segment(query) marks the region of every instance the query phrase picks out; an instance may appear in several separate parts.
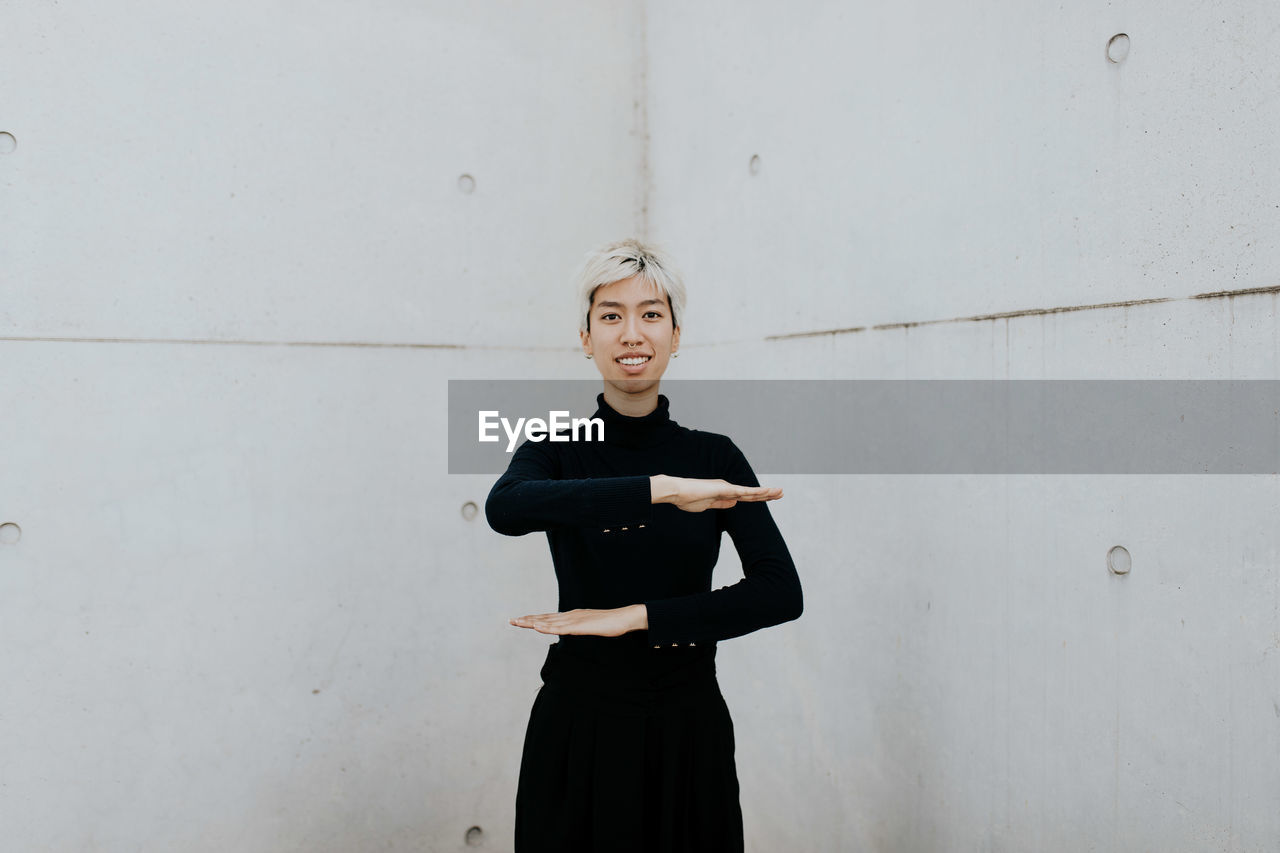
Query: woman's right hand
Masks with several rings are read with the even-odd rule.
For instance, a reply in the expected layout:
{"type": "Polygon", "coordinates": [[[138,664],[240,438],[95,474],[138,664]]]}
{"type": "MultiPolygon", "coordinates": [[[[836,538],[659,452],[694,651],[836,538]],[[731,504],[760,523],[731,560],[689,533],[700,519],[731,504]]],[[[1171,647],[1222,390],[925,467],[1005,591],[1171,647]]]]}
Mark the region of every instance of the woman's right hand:
{"type": "Polygon", "coordinates": [[[705,479],[674,477],[669,475],[653,475],[651,479],[651,503],[670,503],[685,511],[694,512],[732,507],[739,501],[766,501],[780,499],[783,493],[780,487],[755,487],[734,485],[722,479],[705,479]]]}

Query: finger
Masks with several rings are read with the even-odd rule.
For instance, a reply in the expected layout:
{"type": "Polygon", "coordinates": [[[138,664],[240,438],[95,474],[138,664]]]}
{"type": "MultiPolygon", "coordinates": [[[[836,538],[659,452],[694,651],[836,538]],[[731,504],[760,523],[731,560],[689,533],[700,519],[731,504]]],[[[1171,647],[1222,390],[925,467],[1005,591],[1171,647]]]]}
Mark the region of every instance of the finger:
{"type": "Polygon", "coordinates": [[[518,617],[510,620],[511,625],[518,627],[532,629],[540,633],[549,634],[557,634],[561,632],[552,624],[544,620],[540,620],[527,617],[518,617]]]}
{"type": "Polygon", "coordinates": [[[779,487],[751,486],[731,486],[722,493],[726,496],[748,496],[766,494],[777,490],[779,487]]]}
{"type": "Polygon", "coordinates": [[[782,496],[782,489],[779,487],[756,487],[749,490],[744,494],[740,495],[738,499],[743,500],[771,500],[776,499],[782,496]]]}
{"type": "Polygon", "coordinates": [[[547,634],[553,634],[560,633],[559,626],[555,623],[549,620],[543,619],[527,619],[522,626],[530,628],[540,633],[547,634]]]}
{"type": "Polygon", "coordinates": [[[544,621],[550,616],[559,614],[538,614],[536,615],[527,615],[519,617],[514,617],[510,620],[511,624],[518,625],[522,627],[531,627],[536,622],[544,621]]]}

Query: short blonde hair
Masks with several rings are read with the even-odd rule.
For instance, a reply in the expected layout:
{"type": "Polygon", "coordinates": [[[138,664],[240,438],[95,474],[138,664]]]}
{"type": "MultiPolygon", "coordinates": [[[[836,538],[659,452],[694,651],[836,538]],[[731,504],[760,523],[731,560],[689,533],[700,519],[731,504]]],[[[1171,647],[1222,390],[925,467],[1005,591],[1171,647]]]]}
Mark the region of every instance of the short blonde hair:
{"type": "Polygon", "coordinates": [[[673,327],[678,328],[685,309],[686,293],[682,278],[666,254],[659,247],[629,238],[606,245],[587,254],[577,277],[580,332],[589,331],[589,317],[594,294],[597,288],[638,275],[644,280],[664,293],[672,312],[673,327]]]}

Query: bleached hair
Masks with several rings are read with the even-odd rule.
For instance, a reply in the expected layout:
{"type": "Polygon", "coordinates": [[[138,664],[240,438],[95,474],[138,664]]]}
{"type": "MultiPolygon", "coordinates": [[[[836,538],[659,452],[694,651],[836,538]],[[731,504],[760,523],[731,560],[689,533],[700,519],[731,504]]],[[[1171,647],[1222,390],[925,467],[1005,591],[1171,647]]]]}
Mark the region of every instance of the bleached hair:
{"type": "Polygon", "coordinates": [[[607,245],[586,255],[577,277],[579,325],[581,331],[588,331],[590,310],[595,290],[599,287],[639,275],[642,279],[662,292],[671,307],[673,326],[678,327],[684,315],[686,292],[681,276],[665,252],[655,245],[628,238],[607,245]]]}

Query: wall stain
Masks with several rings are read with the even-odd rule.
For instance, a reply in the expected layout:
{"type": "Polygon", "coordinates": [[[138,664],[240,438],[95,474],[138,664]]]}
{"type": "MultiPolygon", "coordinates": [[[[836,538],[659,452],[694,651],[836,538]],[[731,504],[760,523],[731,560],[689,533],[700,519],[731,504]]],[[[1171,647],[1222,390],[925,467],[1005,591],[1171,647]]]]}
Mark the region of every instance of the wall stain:
{"type": "MultiPolygon", "coordinates": [[[[1201,293],[1186,297],[1163,297],[1046,308],[1033,308],[949,318],[836,328],[764,336],[763,340],[773,341],[910,328],[951,323],[980,322],[1082,311],[1119,308],[1187,300],[1213,299],[1262,294],[1280,294],[1280,285],[1201,293]]],[[[505,346],[435,343],[353,341],[300,341],[266,340],[75,337],[41,336],[0,336],[0,342],[105,343],[312,347],[428,349],[515,351],[525,352],[538,351],[557,352],[568,348],[557,346],[505,346]]],[[[642,211],[642,221],[647,217],[647,211],[642,211]]],[[[713,343],[701,346],[717,346],[713,343]]]]}
{"type": "MultiPolygon", "coordinates": [[[[524,347],[507,347],[452,344],[382,342],[360,341],[301,341],[214,339],[121,338],[34,336],[0,336],[0,341],[21,342],[86,343],[165,344],[178,344],[256,346],[381,348],[436,349],[508,349],[524,351],[538,348],[524,347]]],[[[548,350],[560,350],[564,347],[544,347],[548,350]]]]}
{"type": "Polygon", "coordinates": [[[764,340],[779,340],[853,333],[870,330],[877,331],[914,328],[920,326],[966,322],[981,322],[995,320],[1039,316],[1080,311],[1120,308],[1195,299],[1230,298],[1243,295],[1280,293],[1280,285],[1203,293],[1185,297],[1163,297],[1044,308],[1033,308],[941,319],[903,322],[820,330],[765,336],[764,340]]]}
{"type": "Polygon", "coordinates": [[[1280,293],[1280,285],[1275,286],[1260,287],[1236,290],[1208,292],[1191,296],[1190,299],[1204,299],[1230,297],[1254,294],[1273,294],[1280,293]]]}

